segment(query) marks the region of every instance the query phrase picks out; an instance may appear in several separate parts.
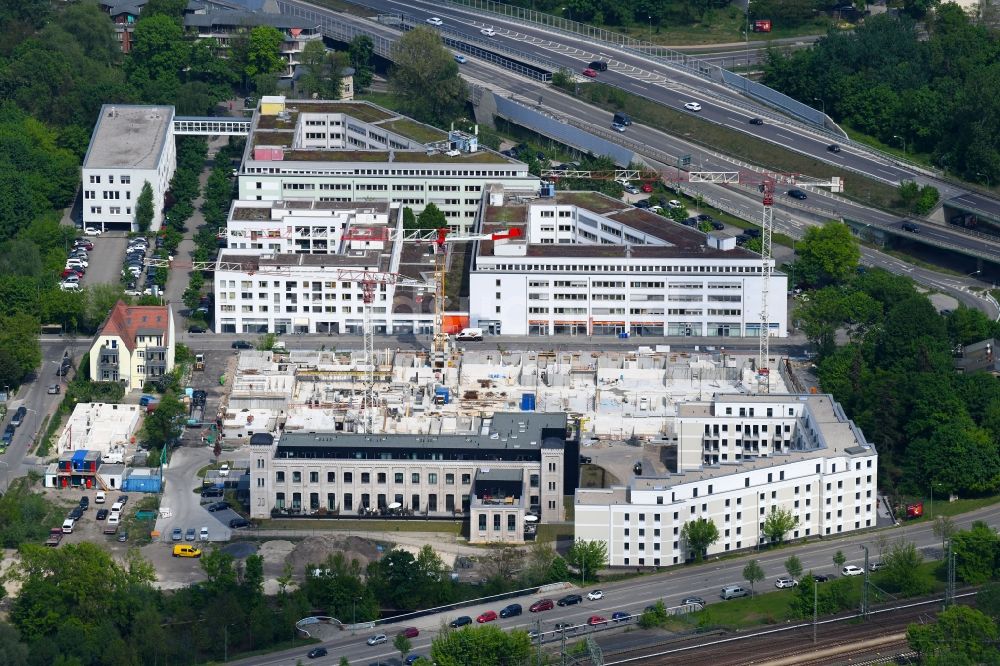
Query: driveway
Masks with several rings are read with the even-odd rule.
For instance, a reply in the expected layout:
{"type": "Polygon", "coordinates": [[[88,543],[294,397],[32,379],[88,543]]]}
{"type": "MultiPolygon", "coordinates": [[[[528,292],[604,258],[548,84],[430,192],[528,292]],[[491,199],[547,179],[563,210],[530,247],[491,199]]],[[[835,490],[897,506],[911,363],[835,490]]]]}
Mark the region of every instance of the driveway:
{"type": "Polygon", "coordinates": [[[164,492],[160,503],[161,511],[168,507],[172,515],[168,518],[159,517],[156,522],[156,530],[160,533],[162,541],[170,541],[172,529],[179,528],[183,531],[193,527],[197,532],[202,526],[209,527],[209,541],[229,541],[230,531],[228,524],[223,524],[204,508],[200,494],[193,490],[201,487],[201,478],[197,476],[197,471],[212,462],[211,451],[205,448],[180,447],[173,452],[169,465],[164,471],[164,492]]]}
{"type": "Polygon", "coordinates": [[[94,243],[94,248],[89,253],[87,272],[82,281],[83,286],[95,284],[119,284],[125,249],[127,245],[127,238],[125,232],[106,232],[98,237],[85,237],[94,243]]]}

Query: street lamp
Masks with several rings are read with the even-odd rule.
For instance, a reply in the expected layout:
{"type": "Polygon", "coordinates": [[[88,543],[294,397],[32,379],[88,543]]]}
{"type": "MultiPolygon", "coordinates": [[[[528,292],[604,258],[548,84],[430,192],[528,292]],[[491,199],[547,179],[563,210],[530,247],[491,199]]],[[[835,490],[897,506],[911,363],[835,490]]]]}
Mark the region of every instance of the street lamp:
{"type": "Polygon", "coordinates": [[[352,619],[353,617],[352,626],[352,635],[355,635],[356,629],[356,603],[362,598],[358,597],[352,597],[352,619]]]}
{"type": "Polygon", "coordinates": [[[866,618],[868,610],[868,599],[867,601],[869,578],[869,552],[868,547],[864,544],[859,544],[859,547],[864,550],[865,555],[864,564],[864,579],[862,596],[861,607],[862,619],[866,618]]]}
{"type": "Polygon", "coordinates": [[[901,142],[904,155],[906,154],[906,147],[905,138],[899,135],[893,135],[893,138],[899,139],[901,142]]]}
{"type": "Polygon", "coordinates": [[[980,172],[977,172],[977,177],[984,179],[987,187],[988,189],[990,186],[990,181],[988,175],[980,172]]]}
{"type": "Polygon", "coordinates": [[[653,35],[652,29],[652,25],[651,21],[652,19],[651,15],[647,15],[647,18],[649,22],[649,40],[651,45],[652,45],[653,35]]]}
{"type": "Polygon", "coordinates": [[[822,106],[822,112],[825,116],[826,115],[825,108],[825,100],[821,98],[818,98],[814,97],[813,100],[816,101],[820,101],[822,106]]]}
{"type": "Polygon", "coordinates": [[[3,461],[0,461],[0,465],[4,465],[4,479],[3,492],[7,492],[9,485],[9,481],[8,477],[9,471],[9,464],[3,461]]]}

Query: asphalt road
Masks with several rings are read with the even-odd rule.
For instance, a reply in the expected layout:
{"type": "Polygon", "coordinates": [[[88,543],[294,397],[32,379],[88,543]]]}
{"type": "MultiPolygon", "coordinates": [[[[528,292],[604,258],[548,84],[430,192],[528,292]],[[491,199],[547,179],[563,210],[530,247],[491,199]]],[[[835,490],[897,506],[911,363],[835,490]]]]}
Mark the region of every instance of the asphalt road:
{"type": "MultiPolygon", "coordinates": [[[[828,144],[839,141],[833,134],[782,121],[782,117],[726,88],[682,69],[678,69],[629,53],[612,49],[603,44],[597,45],[578,35],[552,32],[506,21],[494,16],[480,17],[472,10],[442,6],[420,0],[364,0],[366,5],[388,13],[401,13],[422,22],[435,15],[445,22],[443,27],[475,40],[483,39],[478,30],[487,24],[499,32],[492,40],[579,73],[593,58],[612,62],[608,70],[599,74],[599,80],[611,83],[644,97],[681,111],[685,102],[696,101],[703,105],[699,115],[706,120],[741,130],[768,141],[887,183],[895,184],[905,180],[934,184],[945,198],[960,197],[961,204],[991,215],[1000,216],[1000,201],[965,189],[913,169],[886,156],[859,148],[845,147],[839,154],[827,151],[828,144]],[[769,121],[761,126],[750,126],[747,121],[754,116],[763,116],[769,121]]],[[[490,68],[488,81],[495,81],[515,92],[522,80],[514,74],[490,68]]],[[[963,240],[961,234],[947,231],[951,242],[963,240]]],[[[605,111],[597,126],[610,125],[605,111]]],[[[472,71],[476,58],[470,58],[464,69],[472,71]]],[[[552,90],[546,86],[535,85],[532,90],[552,90]]],[[[579,102],[572,101],[569,112],[579,107],[579,102]]],[[[309,5],[295,0],[289,0],[290,4],[309,5]]]]}
{"type": "MultiPolygon", "coordinates": [[[[678,566],[661,573],[599,587],[605,592],[605,599],[533,614],[526,612],[523,616],[496,621],[502,629],[531,629],[537,619],[543,632],[553,632],[553,623],[567,622],[577,625],[585,624],[589,617],[596,614],[608,618],[617,610],[640,614],[644,607],[662,599],[667,606],[678,606],[683,596],[694,595],[702,597],[710,604],[726,603],[719,598],[720,587],[729,584],[745,584],[741,572],[747,561],[756,556],[767,576],[758,590],[772,590],[776,579],[786,574],[783,563],[792,553],[799,557],[805,570],[835,576],[841,575],[831,558],[838,549],[847,557],[846,563],[864,567],[864,546],[868,546],[871,562],[880,558],[874,541],[876,534],[884,533],[892,539],[903,539],[914,542],[929,560],[941,558],[941,540],[933,534],[932,523],[925,522],[908,526],[891,527],[877,533],[872,532],[839,538],[827,538],[781,549],[708,562],[698,566],[678,566]]],[[[311,662],[320,665],[334,665],[345,655],[352,664],[375,664],[399,657],[391,645],[392,637],[404,626],[414,626],[420,630],[420,636],[412,640],[414,653],[428,654],[430,642],[444,623],[460,615],[476,617],[485,610],[499,610],[508,603],[519,603],[526,607],[544,595],[533,595],[489,604],[480,604],[458,610],[390,624],[352,636],[346,630],[343,637],[323,643],[331,655],[311,662]],[[376,633],[386,633],[390,638],[387,644],[369,647],[364,640],[376,633]]],[[[305,648],[240,660],[234,663],[257,666],[291,664],[305,655],[305,648]]],[[[994,526],[1000,519],[1000,506],[992,506],[958,517],[954,521],[959,530],[966,528],[975,520],[983,520],[994,526]]],[[[619,632],[613,629],[598,631],[597,639],[619,632]]],[[[567,592],[559,592],[543,596],[556,599],[567,592]]],[[[574,639],[592,629],[580,628],[574,639]]],[[[588,586],[579,591],[584,594],[594,587],[588,586]]],[[[558,635],[549,633],[546,638],[553,639],[558,635]]]]}
{"type": "Polygon", "coordinates": [[[107,232],[98,237],[87,237],[94,245],[94,249],[89,252],[87,272],[82,281],[83,286],[94,284],[119,284],[125,249],[127,245],[127,235],[123,232],[107,232]]]}

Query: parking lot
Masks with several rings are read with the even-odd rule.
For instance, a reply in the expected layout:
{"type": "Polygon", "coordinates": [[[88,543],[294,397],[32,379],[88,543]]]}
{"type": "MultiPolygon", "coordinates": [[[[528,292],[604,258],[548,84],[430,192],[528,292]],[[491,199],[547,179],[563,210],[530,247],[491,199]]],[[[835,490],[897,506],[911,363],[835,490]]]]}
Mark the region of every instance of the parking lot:
{"type": "Polygon", "coordinates": [[[120,271],[124,252],[127,242],[125,232],[107,232],[98,237],[88,236],[87,239],[93,242],[94,248],[89,253],[87,272],[80,284],[85,287],[94,284],[118,284],[120,280],[120,271]]]}

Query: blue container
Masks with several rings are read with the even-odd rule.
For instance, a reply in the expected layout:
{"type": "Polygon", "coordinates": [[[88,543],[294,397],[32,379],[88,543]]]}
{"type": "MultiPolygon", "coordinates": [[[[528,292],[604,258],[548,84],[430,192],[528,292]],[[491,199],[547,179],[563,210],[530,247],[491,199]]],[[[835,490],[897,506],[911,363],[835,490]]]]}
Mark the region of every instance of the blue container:
{"type": "Polygon", "coordinates": [[[123,491],[128,492],[135,492],[158,493],[161,489],[161,484],[159,476],[148,476],[130,475],[122,484],[123,491]]]}
{"type": "Polygon", "coordinates": [[[535,394],[531,393],[523,393],[521,400],[521,411],[534,411],[536,404],[536,398],[535,394]]]}
{"type": "Polygon", "coordinates": [[[439,396],[443,399],[443,403],[446,404],[450,403],[450,392],[449,388],[445,387],[435,387],[435,397],[439,396]]]}

